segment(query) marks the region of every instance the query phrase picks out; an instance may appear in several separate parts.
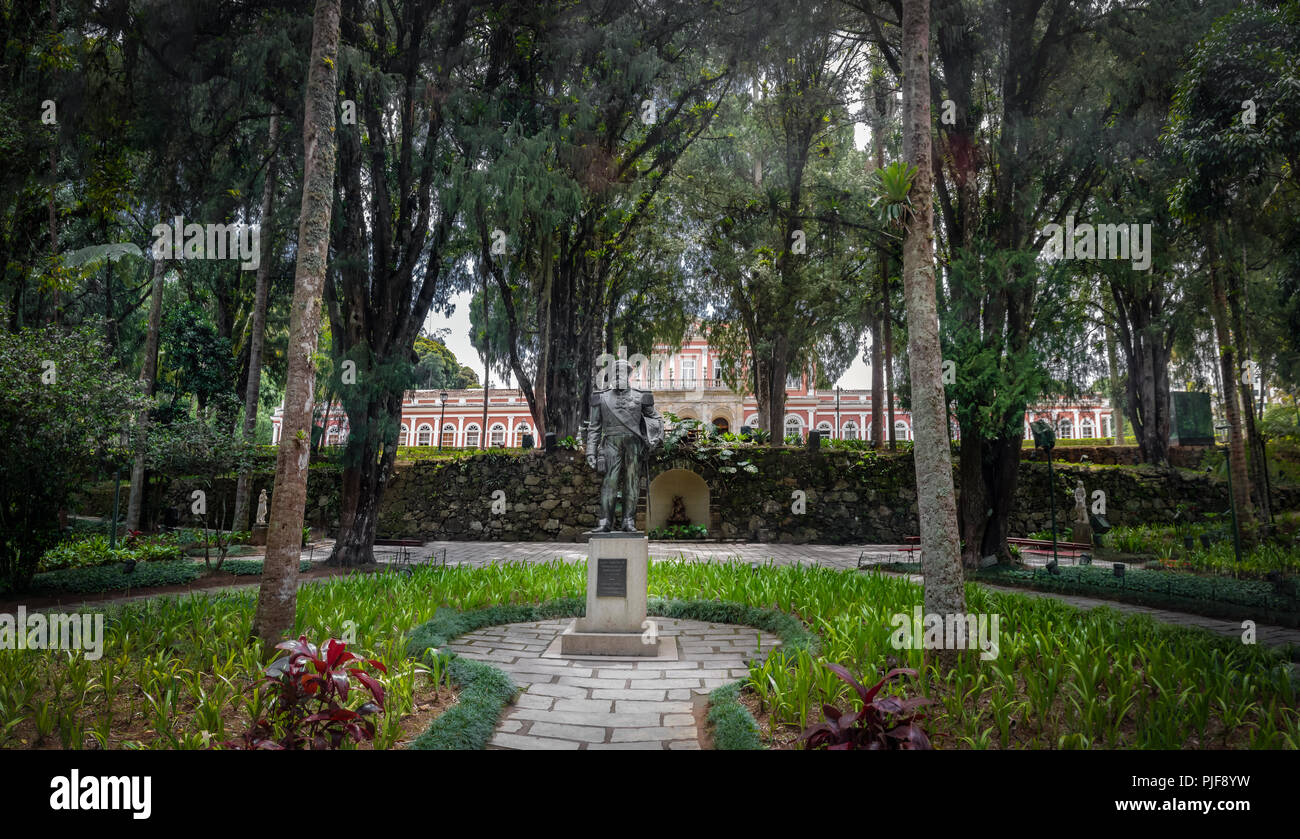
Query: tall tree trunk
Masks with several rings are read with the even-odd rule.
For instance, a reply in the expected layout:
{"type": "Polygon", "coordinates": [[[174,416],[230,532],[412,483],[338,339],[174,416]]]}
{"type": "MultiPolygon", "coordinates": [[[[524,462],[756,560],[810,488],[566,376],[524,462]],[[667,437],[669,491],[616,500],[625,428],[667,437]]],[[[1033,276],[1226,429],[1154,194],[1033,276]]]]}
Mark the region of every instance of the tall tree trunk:
{"type": "MultiPolygon", "coordinates": [[[[159,337],[164,281],[167,263],[155,255],[152,267],[150,310],[147,331],[144,362],[140,379],[146,397],[152,397],[155,391],[159,337]]],[[[127,531],[141,530],[141,518],[146,476],[144,443],[148,432],[149,416],[147,406],[138,416],[136,451],[132,467],[125,525],[127,531]]]]}
{"type": "Polygon", "coordinates": [[[873,449],[883,449],[884,441],[883,411],[884,389],[883,356],[881,344],[882,338],[881,320],[878,313],[873,313],[871,320],[871,444],[873,449]]]}
{"type": "MultiPolygon", "coordinates": [[[[885,436],[884,417],[885,382],[888,356],[884,354],[882,343],[887,328],[884,323],[888,310],[887,293],[889,251],[880,245],[876,250],[877,272],[876,294],[878,298],[871,321],[872,404],[871,415],[871,431],[872,448],[883,449],[885,436]]],[[[875,112],[872,121],[872,153],[876,169],[884,169],[884,148],[883,137],[887,96],[882,77],[873,80],[872,90],[875,112]]]]}
{"type": "Polygon", "coordinates": [[[1242,273],[1239,277],[1236,271],[1228,271],[1228,302],[1233,334],[1239,351],[1238,366],[1239,374],[1235,379],[1240,389],[1243,412],[1245,438],[1249,453],[1247,464],[1250,476],[1253,501],[1262,523],[1271,522],[1271,508],[1266,470],[1264,443],[1257,428],[1254,410],[1254,379],[1239,368],[1249,356],[1243,301],[1245,294],[1245,258],[1243,253],[1242,273]]]}
{"type": "Polygon", "coordinates": [[[1112,424],[1112,432],[1114,436],[1114,445],[1123,445],[1126,436],[1124,414],[1124,389],[1120,387],[1118,369],[1115,332],[1108,323],[1105,328],[1109,382],[1109,393],[1111,408],[1112,424]]]}
{"type": "MultiPolygon", "coordinates": [[[[242,434],[245,440],[253,440],[256,429],[269,282],[271,243],[273,232],[270,228],[277,171],[277,158],[275,151],[279,136],[279,119],[277,113],[270,116],[268,145],[270,152],[261,200],[261,212],[259,234],[260,253],[257,271],[249,350],[248,372],[246,380],[242,434]]],[[[238,473],[232,529],[243,530],[249,525],[250,491],[251,482],[249,472],[245,470],[238,473]]]]}
{"type": "MultiPolygon", "coordinates": [[[[482,448],[488,449],[490,445],[488,434],[488,426],[490,391],[491,353],[491,330],[489,320],[489,307],[487,277],[485,266],[480,264],[479,268],[482,275],[482,284],[481,288],[483,316],[484,342],[484,377],[483,386],[484,390],[481,435],[482,448]]],[[[436,439],[440,442],[441,429],[439,429],[439,435],[436,439]]]]}
{"type": "Polygon", "coordinates": [[[1231,472],[1234,498],[1237,509],[1239,523],[1244,532],[1253,521],[1253,513],[1250,503],[1250,486],[1246,461],[1236,383],[1239,375],[1236,368],[1237,356],[1229,327],[1227,299],[1217,263],[1217,250],[1213,242],[1214,231],[1206,231],[1208,255],[1207,259],[1212,291],[1212,316],[1219,345],[1219,365],[1222,378],[1222,394],[1226,420],[1229,427],[1229,468],[1231,472]]]}
{"type": "Polygon", "coordinates": [[[291,629],[295,620],[298,568],[305,511],[311,425],[315,386],[313,357],[317,348],[322,294],[326,271],[334,188],[336,150],[334,114],[339,44],[340,0],[317,0],[313,25],[313,43],[308,74],[304,119],[305,158],[294,296],[292,305],[284,414],[270,514],[265,561],[252,632],[267,651],[291,629]]]}
{"type": "Polygon", "coordinates": [[[890,293],[887,269],[882,281],[882,301],[883,313],[882,318],[884,338],[884,356],[883,363],[886,394],[885,398],[888,424],[887,432],[890,450],[896,450],[897,443],[896,438],[892,361],[894,357],[892,329],[892,315],[890,305],[890,293]]]}
{"type": "MultiPolygon", "coordinates": [[[[903,253],[903,275],[908,325],[909,359],[912,383],[913,453],[916,477],[924,585],[925,612],[933,616],[964,613],[964,589],[944,391],[932,252],[933,228],[929,54],[930,15],[929,0],[904,0],[902,22],[904,138],[904,159],[918,168],[911,192],[912,215],[908,222],[903,253]]],[[[941,667],[953,666],[959,656],[957,650],[941,650],[935,655],[941,667]]]]}

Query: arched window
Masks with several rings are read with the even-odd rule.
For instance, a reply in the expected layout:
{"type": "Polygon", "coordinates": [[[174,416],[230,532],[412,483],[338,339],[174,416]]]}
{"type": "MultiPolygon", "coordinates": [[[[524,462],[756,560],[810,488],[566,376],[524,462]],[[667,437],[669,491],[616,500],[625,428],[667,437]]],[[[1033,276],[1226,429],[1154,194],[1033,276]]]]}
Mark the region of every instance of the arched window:
{"type": "Polygon", "coordinates": [[[523,447],[523,435],[527,433],[531,433],[531,427],[529,423],[525,422],[521,422],[515,427],[514,442],[514,447],[523,447]]]}
{"type": "Polygon", "coordinates": [[[450,423],[445,423],[442,430],[441,441],[441,447],[446,448],[450,448],[455,446],[456,434],[455,426],[450,423]]]}
{"type": "Polygon", "coordinates": [[[858,440],[858,427],[855,421],[847,421],[843,424],[842,431],[842,438],[845,440],[858,440]]]}
{"type": "Polygon", "coordinates": [[[1081,420],[1080,427],[1080,438],[1093,438],[1095,435],[1095,427],[1092,419],[1087,417],[1086,417],[1081,420]]]}
{"type": "Polygon", "coordinates": [[[895,439],[905,441],[910,439],[908,426],[906,422],[901,420],[895,421],[895,439]]]}
{"type": "Polygon", "coordinates": [[[817,430],[821,433],[823,438],[830,438],[832,431],[832,427],[829,421],[823,421],[817,424],[817,430]]]}
{"type": "Polygon", "coordinates": [[[326,439],[326,446],[332,446],[337,445],[339,441],[339,430],[337,426],[332,426],[327,430],[326,439]]]}
{"type": "Polygon", "coordinates": [[[468,448],[478,448],[480,445],[480,427],[476,424],[471,424],[466,427],[465,434],[465,446],[468,448]]]}
{"type": "Polygon", "coordinates": [[[720,433],[727,433],[730,429],[730,424],[728,418],[720,416],[713,419],[712,423],[715,429],[720,433]]]}
{"type": "Polygon", "coordinates": [[[403,424],[400,430],[398,442],[398,447],[405,447],[409,445],[409,427],[405,424],[403,424]]]}
{"type": "Polygon", "coordinates": [[[1057,435],[1058,439],[1070,439],[1073,435],[1073,425],[1071,421],[1068,417],[1063,417],[1059,419],[1057,435]]]}
{"type": "Polygon", "coordinates": [[[785,436],[788,437],[792,434],[802,438],[803,434],[803,422],[801,418],[795,415],[786,416],[785,423],[785,436]]]}
{"type": "Polygon", "coordinates": [[[416,446],[429,446],[431,443],[432,427],[426,423],[417,427],[417,437],[416,446]]]}
{"type": "Polygon", "coordinates": [[[751,415],[745,419],[744,425],[748,426],[751,428],[758,428],[758,417],[755,415],[751,415]]]}
{"type": "Polygon", "coordinates": [[[491,446],[503,446],[505,442],[505,426],[499,422],[491,426],[489,433],[489,442],[491,446]]]}

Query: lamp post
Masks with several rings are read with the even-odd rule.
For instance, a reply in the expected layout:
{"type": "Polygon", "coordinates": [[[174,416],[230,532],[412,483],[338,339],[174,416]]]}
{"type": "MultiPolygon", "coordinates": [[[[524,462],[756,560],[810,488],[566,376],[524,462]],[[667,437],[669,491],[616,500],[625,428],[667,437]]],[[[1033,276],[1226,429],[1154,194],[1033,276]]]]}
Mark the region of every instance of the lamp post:
{"type": "Polygon", "coordinates": [[[1044,450],[1047,458],[1049,473],[1049,491],[1053,554],[1053,564],[1057,563],[1057,536],[1055,514],[1055,492],[1054,475],[1052,467],[1051,454],[1055,441],[1055,431],[1047,421],[1040,419],[1035,421],[1031,425],[1036,447],[1044,450]]]}
{"type": "Polygon", "coordinates": [[[1238,513],[1233,486],[1230,446],[1231,442],[1228,433],[1231,427],[1227,425],[1220,425],[1215,427],[1216,431],[1223,431],[1225,438],[1225,463],[1227,468],[1229,496],[1232,522],[1235,560],[1239,569],[1241,561],[1241,549],[1238,519],[1238,513]]]}
{"type": "Polygon", "coordinates": [[[448,395],[446,391],[440,391],[441,410],[441,414],[439,430],[439,440],[438,449],[441,451],[443,447],[443,440],[445,421],[445,412],[448,395]]]}

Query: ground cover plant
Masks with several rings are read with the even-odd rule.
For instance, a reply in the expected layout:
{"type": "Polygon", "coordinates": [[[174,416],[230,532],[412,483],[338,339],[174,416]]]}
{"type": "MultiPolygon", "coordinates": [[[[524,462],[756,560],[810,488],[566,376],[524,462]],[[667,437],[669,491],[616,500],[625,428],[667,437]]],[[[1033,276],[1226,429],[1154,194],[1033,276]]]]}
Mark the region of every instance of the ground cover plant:
{"type": "MultiPolygon", "coordinates": [[[[1148,555],[1197,573],[1262,578],[1273,571],[1286,575],[1300,575],[1300,545],[1296,540],[1299,513],[1283,513],[1276,517],[1276,537],[1253,544],[1243,543],[1241,562],[1237,562],[1232,540],[1230,519],[1218,516],[1208,522],[1170,526],[1148,525],[1114,528],[1104,539],[1109,549],[1125,554],[1148,555]],[[1192,547],[1187,549],[1188,539],[1192,547]]],[[[1098,554],[1103,558],[1107,552],[1103,551],[1098,554]]]]}
{"type": "MultiPolygon", "coordinates": [[[[717,620],[774,622],[765,628],[791,640],[752,669],[745,692],[761,690],[772,728],[798,728],[821,721],[821,706],[854,707],[850,688],[825,662],[839,663],[866,685],[897,666],[917,669],[920,675],[908,694],[933,699],[925,729],[936,748],[1081,748],[1300,747],[1300,720],[1290,662],[1279,652],[1104,609],[1083,613],[1057,601],[967,586],[968,610],[1002,616],[998,658],[986,662],[970,655],[944,680],[924,668],[923,651],[893,648],[891,617],[921,604],[921,588],[899,576],[827,569],[668,561],[650,564],[649,590],[653,598],[715,600],[717,620]],[[762,618],[770,608],[786,616],[762,618]]],[[[7,651],[0,659],[0,747],[66,746],[70,747],[199,748],[240,736],[267,695],[250,689],[263,675],[254,648],[247,645],[253,610],[253,593],[158,599],[109,608],[103,657],[96,661],[58,651],[7,651]]],[[[407,636],[443,607],[463,611],[504,607],[581,598],[586,584],[584,564],[509,563],[484,567],[414,568],[410,575],[378,574],[332,578],[302,587],[293,636],[347,638],[349,651],[383,663],[388,714],[376,734],[376,748],[390,748],[400,740],[398,722],[411,708],[416,688],[446,674],[411,656],[407,636]]]]}
{"type": "MultiPolygon", "coordinates": [[[[118,562],[106,565],[60,569],[35,575],[28,590],[42,593],[93,594],[177,585],[187,585],[204,577],[208,570],[202,560],[178,559],[139,563],[128,567],[128,563],[118,562]]],[[[256,576],[262,573],[263,562],[261,558],[227,560],[219,571],[233,576],[256,576]]],[[[313,566],[309,560],[302,560],[299,565],[299,571],[308,571],[313,566]]],[[[0,595],[15,596],[1,582],[0,595]]]]}
{"type": "MultiPolygon", "coordinates": [[[[1110,562],[1096,564],[1061,566],[1053,572],[1043,567],[1017,567],[999,566],[968,572],[967,579],[999,586],[1013,586],[1055,593],[1081,595],[1154,607],[1185,611],[1205,616],[1238,619],[1250,618],[1290,626],[1300,626],[1300,598],[1293,578],[1272,576],[1261,579],[1240,579],[1228,576],[1185,573],[1176,565],[1142,568],[1126,565],[1123,576],[1117,576],[1110,562]]],[[[891,562],[878,566],[880,570],[896,573],[920,574],[920,564],[913,562],[891,562]]]]}

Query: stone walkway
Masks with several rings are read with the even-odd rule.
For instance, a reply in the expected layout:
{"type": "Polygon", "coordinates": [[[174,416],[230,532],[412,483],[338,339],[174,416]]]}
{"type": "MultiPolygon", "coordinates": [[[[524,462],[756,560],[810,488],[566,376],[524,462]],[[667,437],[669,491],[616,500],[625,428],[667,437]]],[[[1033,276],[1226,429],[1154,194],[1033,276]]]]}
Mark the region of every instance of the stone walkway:
{"type": "Polygon", "coordinates": [[[460,637],[447,646],[464,656],[489,663],[507,672],[524,691],[505,712],[488,747],[492,749],[565,750],[700,750],[698,722],[702,720],[703,697],[714,688],[748,676],[748,661],[765,656],[779,641],[776,637],[749,627],[657,618],[660,637],[675,636],[679,654],[678,661],[600,661],[540,657],[570,622],[566,619],[488,627],[460,637]]]}

